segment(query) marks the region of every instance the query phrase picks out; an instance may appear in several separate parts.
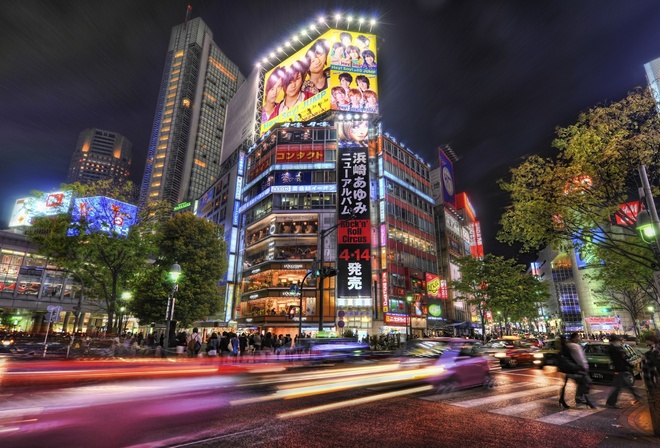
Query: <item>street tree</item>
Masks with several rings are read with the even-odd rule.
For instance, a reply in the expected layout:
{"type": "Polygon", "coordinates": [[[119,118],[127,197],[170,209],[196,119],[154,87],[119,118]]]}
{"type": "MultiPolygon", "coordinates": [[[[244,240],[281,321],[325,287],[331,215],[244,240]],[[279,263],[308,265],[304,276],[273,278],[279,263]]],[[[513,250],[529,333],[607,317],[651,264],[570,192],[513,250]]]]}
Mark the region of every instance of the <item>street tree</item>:
{"type": "MultiPolygon", "coordinates": [[[[616,241],[618,231],[612,231],[613,217],[628,219],[619,207],[628,201],[636,199],[639,185],[638,166],[646,165],[653,188],[657,193],[660,185],[660,152],[656,151],[660,144],[660,122],[655,101],[647,89],[638,88],[619,101],[597,106],[580,115],[575,124],[558,128],[552,145],[557,152],[556,157],[550,158],[533,155],[511,170],[511,180],[500,182],[501,188],[509,194],[511,201],[501,219],[502,229],[498,236],[498,240],[511,244],[520,242],[523,251],[536,250],[547,246],[558,247],[568,241],[580,246],[590,244],[616,252],[643,266],[651,267],[655,262],[653,254],[639,238],[626,239],[623,243],[616,241]]],[[[632,235],[634,231],[628,228],[627,233],[632,235]]]]}
{"type": "MultiPolygon", "coordinates": [[[[626,312],[634,323],[635,334],[639,337],[640,333],[638,322],[650,304],[660,305],[657,299],[658,295],[653,280],[651,268],[640,265],[628,257],[620,255],[617,251],[613,251],[595,247],[594,258],[598,263],[585,275],[598,286],[594,292],[604,307],[626,312]]],[[[635,238],[634,236],[620,235],[620,240],[635,238]]],[[[626,244],[622,240],[620,244],[626,244]]]]}
{"type": "MultiPolygon", "coordinates": [[[[99,310],[108,313],[108,330],[115,330],[115,315],[118,310],[117,305],[122,293],[128,289],[135,273],[144,267],[152,250],[153,232],[164,209],[163,204],[157,203],[140,213],[126,235],[93,229],[85,218],[73,223],[70,214],[66,213],[52,217],[44,216],[34,218],[27,232],[28,239],[38,245],[39,253],[49,258],[49,262],[68,272],[76,274],[84,280],[86,295],[91,298],[90,304],[96,304],[99,310]]],[[[63,184],[61,190],[72,190],[77,197],[105,196],[125,202],[135,201],[137,190],[131,182],[123,184],[114,184],[110,181],[100,181],[89,184],[63,184]]]]}
{"type": "Polygon", "coordinates": [[[178,290],[175,294],[174,320],[184,326],[210,317],[223,310],[223,297],[218,287],[219,281],[224,277],[227,270],[227,249],[224,237],[224,228],[205,219],[196,217],[193,213],[182,213],[174,216],[162,224],[155,238],[156,256],[155,264],[139,272],[134,285],[134,299],[128,304],[130,309],[141,322],[164,322],[168,297],[172,292],[172,283],[168,276],[169,268],[176,262],[181,266],[181,275],[178,280],[178,290]]]}
{"type": "Polygon", "coordinates": [[[481,259],[468,256],[460,258],[455,261],[459,267],[461,274],[461,278],[450,283],[455,293],[455,300],[464,300],[470,305],[475,307],[481,319],[482,329],[485,329],[486,312],[496,313],[499,311],[505,321],[511,320],[518,321],[525,317],[531,318],[537,314],[538,305],[547,301],[549,296],[547,287],[547,283],[540,281],[525,272],[525,266],[518,264],[512,259],[487,254],[481,259]]]}

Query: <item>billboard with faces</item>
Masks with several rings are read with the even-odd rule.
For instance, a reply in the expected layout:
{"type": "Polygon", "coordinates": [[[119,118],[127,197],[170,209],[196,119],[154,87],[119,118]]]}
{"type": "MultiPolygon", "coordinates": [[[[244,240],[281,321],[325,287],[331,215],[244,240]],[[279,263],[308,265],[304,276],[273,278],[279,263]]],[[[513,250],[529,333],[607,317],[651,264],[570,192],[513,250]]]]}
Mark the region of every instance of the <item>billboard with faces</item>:
{"type": "Polygon", "coordinates": [[[366,113],[378,113],[379,106],[377,78],[376,45],[376,36],[368,33],[330,29],[268,71],[264,74],[261,125],[261,135],[277,123],[306,121],[329,110],[337,110],[366,113]]]}

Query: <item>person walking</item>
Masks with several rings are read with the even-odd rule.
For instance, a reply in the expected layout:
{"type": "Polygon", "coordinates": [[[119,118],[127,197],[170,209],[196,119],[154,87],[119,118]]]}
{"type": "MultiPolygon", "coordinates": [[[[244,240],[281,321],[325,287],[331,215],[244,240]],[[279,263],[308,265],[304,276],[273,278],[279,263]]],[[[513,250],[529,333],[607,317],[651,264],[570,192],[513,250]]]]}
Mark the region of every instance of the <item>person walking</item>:
{"type": "Polygon", "coordinates": [[[627,359],[626,354],[622,346],[621,338],[617,335],[610,336],[610,344],[608,349],[608,353],[614,367],[614,378],[612,383],[613,389],[606,401],[606,406],[611,409],[622,409],[617,404],[619,394],[622,388],[626,388],[632,394],[634,398],[632,402],[633,405],[639,403],[641,397],[634,389],[628,379],[631,374],[631,366],[627,359]]]}
{"type": "Polygon", "coordinates": [[[194,327],[190,336],[187,340],[187,347],[188,357],[196,358],[201,349],[201,344],[202,340],[197,327],[194,327]]]}
{"type": "Polygon", "coordinates": [[[559,370],[566,374],[565,381],[560,393],[559,404],[563,409],[571,409],[565,400],[565,390],[569,378],[574,380],[577,386],[575,396],[575,400],[576,404],[584,404],[592,409],[596,407],[590,401],[588,397],[589,386],[588,365],[583,349],[579,343],[580,339],[578,333],[573,332],[567,340],[564,336],[560,336],[560,355],[558,358],[558,366],[559,370]]]}

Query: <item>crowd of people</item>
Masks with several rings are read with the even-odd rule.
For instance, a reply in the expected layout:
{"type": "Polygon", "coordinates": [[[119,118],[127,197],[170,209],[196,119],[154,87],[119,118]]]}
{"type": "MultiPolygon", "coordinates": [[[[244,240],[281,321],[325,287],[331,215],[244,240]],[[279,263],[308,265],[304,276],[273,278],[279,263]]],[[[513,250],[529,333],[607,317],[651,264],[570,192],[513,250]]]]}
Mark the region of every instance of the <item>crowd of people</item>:
{"type": "MultiPolygon", "coordinates": [[[[279,354],[291,349],[296,343],[298,337],[292,338],[290,334],[274,334],[270,332],[263,333],[257,332],[243,332],[239,334],[229,331],[223,331],[222,333],[212,332],[204,343],[196,327],[189,335],[186,331],[181,331],[176,338],[176,349],[178,357],[238,357],[246,355],[260,355],[279,354]]],[[[312,335],[303,335],[309,337],[312,335]]]]}

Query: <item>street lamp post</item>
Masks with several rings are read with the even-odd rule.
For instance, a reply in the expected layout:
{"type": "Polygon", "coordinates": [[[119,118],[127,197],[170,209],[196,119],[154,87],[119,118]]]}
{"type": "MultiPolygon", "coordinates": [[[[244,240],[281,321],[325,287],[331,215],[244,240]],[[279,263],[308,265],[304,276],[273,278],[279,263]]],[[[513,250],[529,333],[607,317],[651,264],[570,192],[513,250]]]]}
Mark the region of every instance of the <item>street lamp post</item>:
{"type": "Polygon", "coordinates": [[[308,271],[304,277],[299,283],[299,331],[298,336],[299,342],[302,337],[302,333],[303,303],[303,294],[304,284],[308,277],[313,274],[313,271],[308,271]]]}
{"type": "MultiPolygon", "coordinates": [[[[323,311],[324,297],[324,278],[321,276],[319,284],[319,301],[318,305],[319,315],[318,331],[323,331],[323,317],[324,309],[323,311]]],[[[322,273],[324,266],[324,257],[325,239],[327,235],[331,232],[335,230],[339,227],[340,223],[339,223],[327,229],[321,231],[320,246],[320,258],[319,256],[320,264],[319,268],[322,273]]]]}
{"type": "Polygon", "coordinates": [[[411,339],[412,337],[412,311],[411,307],[413,299],[413,297],[412,293],[408,293],[406,297],[407,306],[408,314],[407,338],[407,340],[411,339]]]}
{"type": "MultiPolygon", "coordinates": [[[[658,231],[660,222],[652,193],[645,166],[640,164],[638,171],[642,186],[640,194],[646,205],[646,210],[642,210],[638,213],[636,221],[636,227],[639,232],[642,239],[645,243],[649,244],[654,254],[657,264],[660,265],[660,241],[658,238],[658,231]]],[[[648,403],[655,436],[660,436],[660,391],[658,387],[651,384],[646,384],[648,395],[648,403]]]]}
{"type": "Polygon", "coordinates": [[[164,340],[164,345],[163,349],[166,350],[169,348],[169,341],[171,322],[174,313],[175,299],[175,294],[178,290],[178,285],[177,281],[181,273],[181,268],[178,263],[174,263],[171,267],[169,273],[170,277],[173,282],[173,286],[168,301],[166,315],[166,332],[164,340]]]}
{"type": "Polygon", "coordinates": [[[81,276],[74,272],[67,271],[80,279],[81,285],[81,290],[77,306],[75,310],[74,333],[82,330],[82,301],[84,294],[84,283],[81,276]]]}

